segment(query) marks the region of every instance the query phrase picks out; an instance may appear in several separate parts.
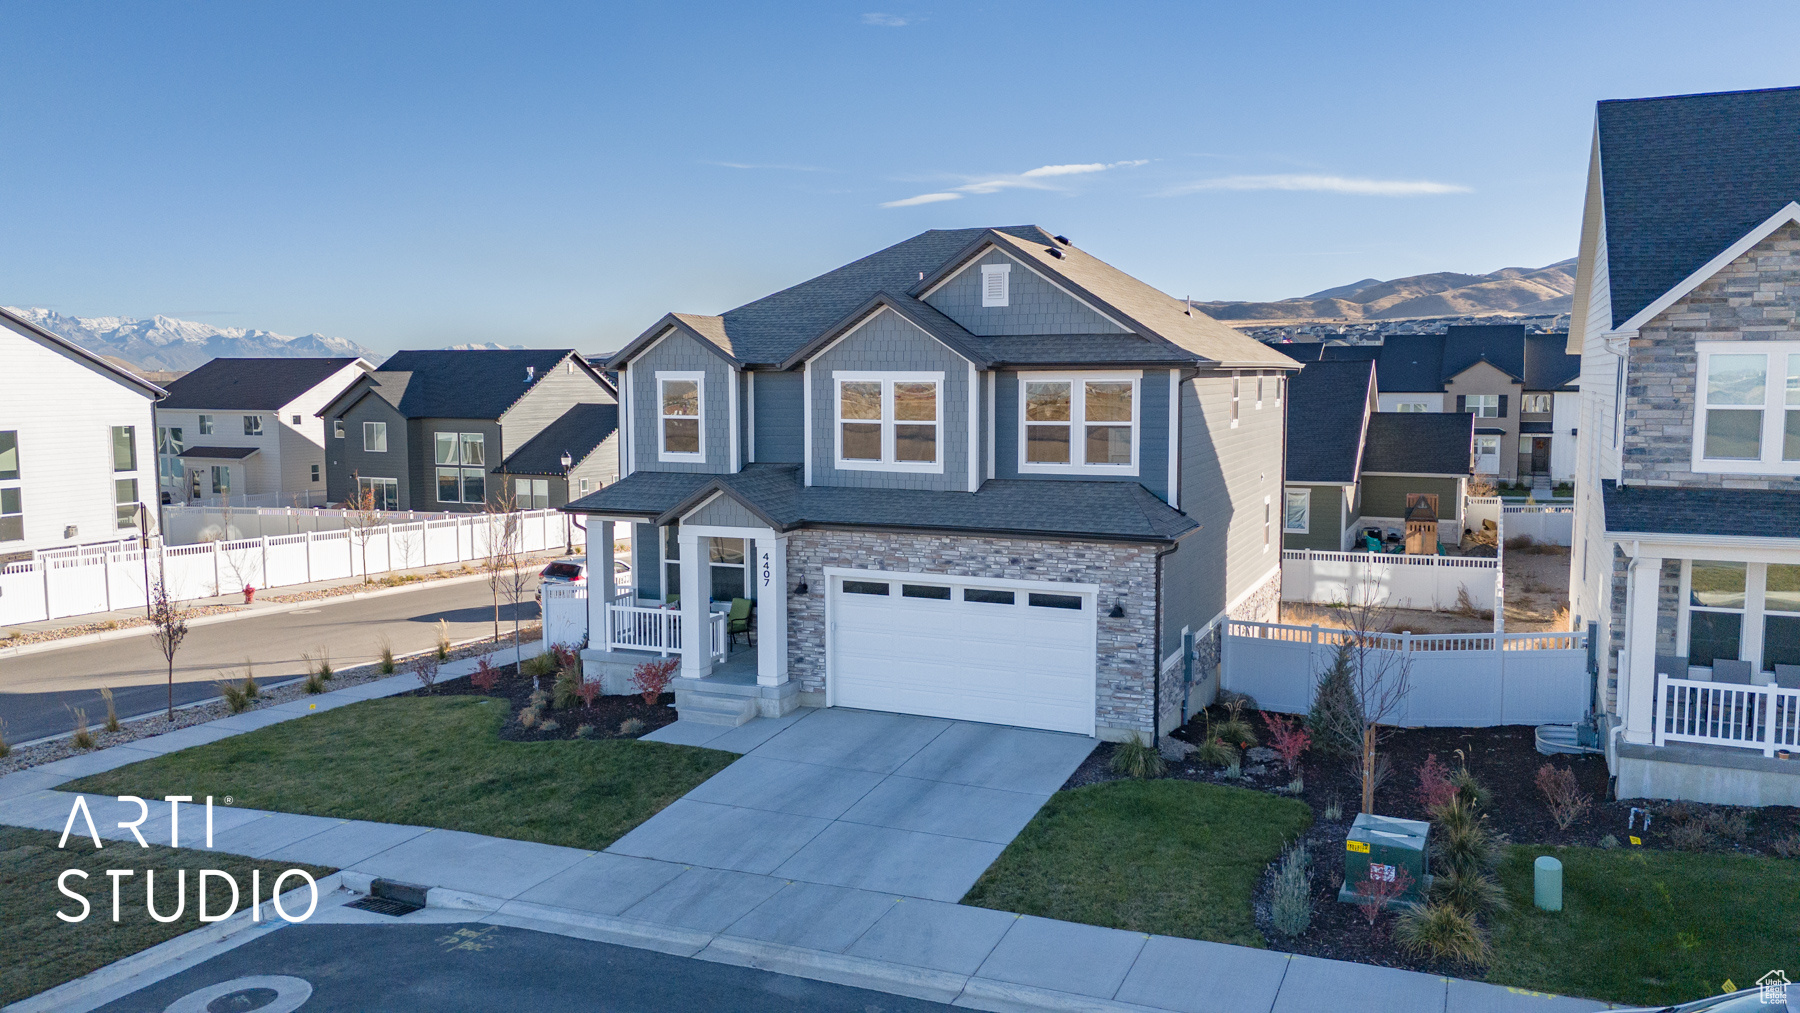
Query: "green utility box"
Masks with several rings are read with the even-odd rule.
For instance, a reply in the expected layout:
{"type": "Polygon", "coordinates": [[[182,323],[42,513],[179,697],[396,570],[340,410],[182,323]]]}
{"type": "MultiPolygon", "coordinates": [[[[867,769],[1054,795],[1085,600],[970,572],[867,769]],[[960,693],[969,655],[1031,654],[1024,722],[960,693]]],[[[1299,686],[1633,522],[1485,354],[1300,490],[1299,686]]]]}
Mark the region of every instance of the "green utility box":
{"type": "Polygon", "coordinates": [[[1346,841],[1344,882],[1339,895],[1340,902],[1354,903],[1369,891],[1356,889],[1360,883],[1394,883],[1403,877],[1411,883],[1403,893],[1390,899],[1387,906],[1391,908],[1425,901],[1432,880],[1427,871],[1430,823],[1365,814],[1357,815],[1346,841]]]}

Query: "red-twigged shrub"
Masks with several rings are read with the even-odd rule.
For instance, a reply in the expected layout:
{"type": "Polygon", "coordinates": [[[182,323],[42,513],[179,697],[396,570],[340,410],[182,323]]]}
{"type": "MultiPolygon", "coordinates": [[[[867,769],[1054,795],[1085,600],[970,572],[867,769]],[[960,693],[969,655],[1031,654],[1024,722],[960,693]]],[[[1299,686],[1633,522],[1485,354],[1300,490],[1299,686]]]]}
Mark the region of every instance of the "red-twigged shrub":
{"type": "Polygon", "coordinates": [[[1548,808],[1559,829],[1565,830],[1589,810],[1592,804],[1592,797],[1581,790],[1572,769],[1545,763],[1540,768],[1535,777],[1536,786],[1544,797],[1548,808]]]}
{"type": "Polygon", "coordinates": [[[1275,750],[1290,774],[1297,774],[1299,761],[1311,744],[1310,733],[1302,720],[1285,718],[1269,712],[1263,712],[1263,717],[1269,733],[1270,747],[1275,750]]]}
{"type": "Polygon", "coordinates": [[[576,686],[576,692],[584,707],[592,707],[602,688],[602,683],[597,680],[588,680],[584,678],[576,686]]]}
{"type": "Polygon", "coordinates": [[[549,648],[559,669],[579,669],[580,664],[579,649],[573,645],[554,644],[549,648]]]}
{"type": "Polygon", "coordinates": [[[671,658],[654,661],[641,662],[633,671],[632,684],[641,694],[646,704],[654,704],[667,687],[679,666],[679,659],[671,658]]]}
{"type": "Polygon", "coordinates": [[[422,688],[428,689],[436,682],[440,669],[440,663],[436,654],[428,653],[416,657],[410,664],[411,670],[420,683],[422,688]]]}
{"type": "Polygon", "coordinates": [[[1372,863],[1370,867],[1370,877],[1356,884],[1353,891],[1356,896],[1355,904],[1360,908],[1367,921],[1371,935],[1380,935],[1379,917],[1392,902],[1406,894],[1413,884],[1413,877],[1403,868],[1372,863]],[[1392,870],[1392,878],[1376,876],[1377,870],[1392,870]]]}
{"type": "Polygon", "coordinates": [[[493,663],[491,657],[483,656],[477,661],[477,669],[471,676],[471,681],[474,686],[484,692],[491,692],[498,683],[500,674],[499,670],[493,663]]]}
{"type": "Polygon", "coordinates": [[[1457,795],[1457,788],[1451,777],[1449,768],[1433,754],[1428,754],[1426,761],[1418,768],[1418,787],[1416,796],[1421,805],[1429,812],[1433,812],[1445,805],[1457,795]]]}

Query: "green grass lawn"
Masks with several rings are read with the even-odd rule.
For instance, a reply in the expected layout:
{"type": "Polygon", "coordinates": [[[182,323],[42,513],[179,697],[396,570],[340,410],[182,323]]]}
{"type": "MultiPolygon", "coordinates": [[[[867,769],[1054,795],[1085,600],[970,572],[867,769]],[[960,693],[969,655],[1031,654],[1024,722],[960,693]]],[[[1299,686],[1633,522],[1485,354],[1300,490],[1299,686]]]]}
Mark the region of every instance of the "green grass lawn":
{"type": "Polygon", "coordinates": [[[1630,1004],[1662,1006],[1718,994],[1727,978],[1743,989],[1775,967],[1794,973],[1796,953],[1800,953],[1800,862],[1766,857],[1627,849],[1560,847],[1511,846],[1500,872],[1513,909],[1494,918],[1492,982],[1630,1004]],[[1540,911],[1533,906],[1533,860],[1544,853],[1558,858],[1564,865],[1564,910],[1558,914],[1540,911]]]}
{"type": "Polygon", "coordinates": [[[1260,947],[1265,944],[1254,923],[1250,897],[1265,867],[1278,856],[1284,844],[1311,825],[1311,811],[1303,802],[1248,790],[1171,779],[1149,781],[1123,780],[1056,793],[963,899],[965,904],[1124,929],[1260,947]]]}
{"type": "MultiPolygon", "coordinates": [[[[111,844],[96,852],[91,841],[72,834],[67,849],[57,850],[60,834],[0,826],[0,912],[4,912],[10,939],[0,950],[0,1006],[25,998],[200,926],[197,916],[197,869],[217,869],[232,875],[240,887],[240,912],[249,904],[250,870],[260,868],[263,900],[277,875],[289,868],[303,868],[317,878],[334,871],[320,867],[261,861],[214,852],[152,845],[148,850],[111,844]],[[145,907],[145,871],[155,870],[157,911],[166,916],[175,908],[176,869],[187,869],[186,900],[181,918],[167,925],[150,919],[145,907]],[[84,922],[66,923],[55,916],[60,911],[77,917],[81,904],[58,891],[57,880],[68,868],[88,872],[87,880],[69,877],[68,887],[87,898],[92,908],[84,922]],[[112,880],[105,874],[108,869],[129,868],[136,874],[120,882],[120,921],[111,921],[112,880]]],[[[218,914],[229,897],[229,888],[214,878],[208,884],[209,912],[218,914]]],[[[306,904],[302,901],[288,910],[297,916],[306,904]]],[[[301,885],[291,877],[284,886],[289,889],[301,885]]]]}
{"type": "Polygon", "coordinates": [[[392,698],[355,704],[149,760],[65,785],[61,790],[158,798],[172,794],[232,799],[233,806],[442,828],[593,850],[601,850],[736,758],[727,752],[635,740],[572,740],[530,743],[503,742],[496,734],[508,712],[505,701],[458,696],[392,698]]]}

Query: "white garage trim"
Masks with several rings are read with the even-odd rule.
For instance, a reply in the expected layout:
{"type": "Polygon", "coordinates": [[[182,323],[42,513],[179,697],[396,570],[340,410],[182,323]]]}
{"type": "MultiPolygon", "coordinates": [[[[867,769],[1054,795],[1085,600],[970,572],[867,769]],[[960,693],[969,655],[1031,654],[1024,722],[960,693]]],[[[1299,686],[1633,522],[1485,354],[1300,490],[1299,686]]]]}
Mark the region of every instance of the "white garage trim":
{"type": "MultiPolygon", "coordinates": [[[[1062,690],[1041,700],[1020,699],[1020,709],[1038,703],[1040,718],[1033,721],[1028,714],[991,706],[996,697],[988,694],[989,709],[984,714],[976,702],[968,713],[940,713],[935,716],[1035,727],[1049,727],[1091,735],[1096,731],[1099,585],[1091,583],[1040,581],[920,572],[893,571],[824,566],[826,706],[851,705],[840,699],[841,680],[837,626],[845,607],[839,603],[844,579],[894,583],[912,583],[951,587],[954,598],[940,602],[930,598],[889,599],[899,610],[945,609],[945,618],[970,615],[964,609],[994,609],[998,615],[1035,623],[1052,618],[1062,620],[1061,633],[1069,638],[1067,650],[1080,652],[1061,673],[1062,690]],[[1082,598],[1080,612],[1032,606],[1023,601],[1013,605],[964,603],[964,591],[971,588],[1046,593],[1082,598]],[[1071,692],[1070,674],[1079,674],[1080,691],[1071,692]]],[[[998,621],[993,628],[1004,628],[998,621]]]]}

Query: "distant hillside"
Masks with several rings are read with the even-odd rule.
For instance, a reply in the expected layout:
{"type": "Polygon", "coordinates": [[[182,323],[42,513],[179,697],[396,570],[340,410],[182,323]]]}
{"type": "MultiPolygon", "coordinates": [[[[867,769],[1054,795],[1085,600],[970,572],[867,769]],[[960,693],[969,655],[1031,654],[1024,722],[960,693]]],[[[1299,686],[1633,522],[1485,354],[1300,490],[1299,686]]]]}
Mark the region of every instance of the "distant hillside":
{"type": "Polygon", "coordinates": [[[1383,281],[1371,278],[1301,297],[1271,302],[1196,302],[1197,308],[1220,321],[1355,321],[1431,317],[1503,315],[1538,316],[1566,313],[1571,309],[1576,261],[1572,258],[1539,269],[1507,268],[1481,275],[1442,272],[1383,281]]]}
{"type": "Polygon", "coordinates": [[[161,316],[145,319],[113,317],[86,318],[70,317],[43,308],[7,308],[12,312],[95,353],[126,362],[141,372],[188,371],[216,357],[304,357],[365,356],[377,361],[377,353],[346,339],[314,334],[291,336],[261,330],[226,328],[161,316]]]}

